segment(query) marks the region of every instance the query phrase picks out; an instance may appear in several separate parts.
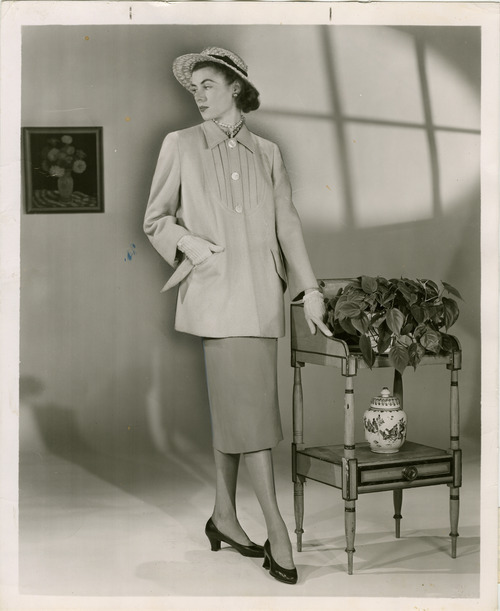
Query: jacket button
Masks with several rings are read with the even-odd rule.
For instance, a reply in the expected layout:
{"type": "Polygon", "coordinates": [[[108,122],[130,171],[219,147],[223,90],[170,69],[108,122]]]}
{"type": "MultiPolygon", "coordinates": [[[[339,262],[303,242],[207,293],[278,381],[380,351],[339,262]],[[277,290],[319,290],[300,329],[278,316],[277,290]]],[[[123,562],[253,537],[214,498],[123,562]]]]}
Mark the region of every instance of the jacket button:
{"type": "Polygon", "coordinates": [[[238,213],[242,213],[243,209],[241,205],[236,205],[235,210],[238,213]]]}
{"type": "Polygon", "coordinates": [[[233,172],[231,175],[232,180],[236,181],[237,180],[241,177],[240,176],[238,172],[233,172]]]}

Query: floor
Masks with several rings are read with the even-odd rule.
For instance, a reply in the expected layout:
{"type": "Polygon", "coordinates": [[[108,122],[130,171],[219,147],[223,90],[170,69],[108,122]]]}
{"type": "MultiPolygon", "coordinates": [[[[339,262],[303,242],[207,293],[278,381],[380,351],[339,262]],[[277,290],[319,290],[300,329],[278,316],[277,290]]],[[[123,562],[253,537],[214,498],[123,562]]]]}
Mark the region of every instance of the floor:
{"type": "MultiPolygon", "coordinates": [[[[338,490],[313,482],[306,483],[304,552],[294,554],[300,581],[295,587],[276,582],[261,566],[262,560],[244,558],[229,547],[213,554],[203,531],[213,503],[213,467],[210,455],[198,455],[189,459],[155,455],[133,459],[87,453],[62,457],[44,453],[23,453],[20,462],[20,526],[19,579],[21,595],[141,597],[185,596],[210,597],[346,597],[474,598],[479,596],[479,458],[471,456],[464,466],[457,559],[450,558],[448,488],[440,486],[404,491],[401,539],[394,539],[392,493],[384,492],[361,496],[358,502],[354,575],[347,576],[342,501],[338,490]]],[[[251,491],[247,474],[243,466],[238,494],[240,520],[253,540],[260,542],[266,538],[260,511],[251,491]]],[[[290,480],[289,451],[284,447],[275,452],[277,491],[283,516],[293,534],[293,489],[290,480]]]]}

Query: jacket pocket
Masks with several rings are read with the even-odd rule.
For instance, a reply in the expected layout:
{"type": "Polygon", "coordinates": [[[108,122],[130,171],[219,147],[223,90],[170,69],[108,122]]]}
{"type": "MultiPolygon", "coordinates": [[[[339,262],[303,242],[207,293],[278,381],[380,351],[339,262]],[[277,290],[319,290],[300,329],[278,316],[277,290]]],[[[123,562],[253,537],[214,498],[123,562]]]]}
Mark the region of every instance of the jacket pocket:
{"type": "Polygon", "coordinates": [[[281,254],[279,250],[271,249],[271,254],[272,254],[276,271],[282,282],[283,287],[283,291],[285,291],[287,287],[287,276],[285,266],[281,254]]]}
{"type": "Polygon", "coordinates": [[[169,280],[162,289],[161,292],[165,292],[181,283],[198,270],[202,273],[206,267],[211,267],[213,260],[221,254],[220,252],[214,252],[207,259],[194,266],[186,256],[176,269],[169,280]]]}
{"type": "Polygon", "coordinates": [[[183,260],[176,269],[173,273],[171,277],[161,290],[161,292],[165,292],[172,288],[176,286],[182,281],[190,274],[193,269],[193,265],[191,263],[188,258],[184,258],[183,260]]]}

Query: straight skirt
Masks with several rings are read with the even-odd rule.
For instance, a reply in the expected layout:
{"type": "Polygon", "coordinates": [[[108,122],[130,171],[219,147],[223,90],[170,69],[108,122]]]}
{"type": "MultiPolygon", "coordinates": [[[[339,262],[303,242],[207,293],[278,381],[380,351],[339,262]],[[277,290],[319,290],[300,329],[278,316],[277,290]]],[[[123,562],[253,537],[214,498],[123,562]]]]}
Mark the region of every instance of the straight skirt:
{"type": "Polygon", "coordinates": [[[204,338],[203,342],[214,448],[224,453],[243,453],[257,451],[274,447],[283,439],[278,401],[277,380],[277,338],[245,337],[231,337],[229,338],[204,338]]]}

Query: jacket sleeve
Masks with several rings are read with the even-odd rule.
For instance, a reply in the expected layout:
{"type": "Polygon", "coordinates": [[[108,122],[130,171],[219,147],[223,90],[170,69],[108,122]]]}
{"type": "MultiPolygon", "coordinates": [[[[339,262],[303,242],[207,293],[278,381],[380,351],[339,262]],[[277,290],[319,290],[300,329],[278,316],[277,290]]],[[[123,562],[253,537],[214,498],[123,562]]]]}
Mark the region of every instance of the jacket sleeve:
{"type": "Polygon", "coordinates": [[[279,148],[275,145],[273,163],[273,180],[276,215],[276,229],[279,243],[283,256],[287,273],[290,296],[292,300],[296,299],[302,292],[309,288],[317,288],[318,284],[310,263],[304,241],[300,219],[292,200],[292,188],[282,158],[279,148]]]}
{"type": "Polygon", "coordinates": [[[176,259],[177,243],[182,236],[189,233],[182,225],[178,224],[176,214],[180,205],[181,181],[180,164],[178,148],[178,134],[174,132],[167,135],[163,142],[153,179],[145,215],[143,228],[153,246],[172,267],[176,267],[178,263],[176,259]]]}

